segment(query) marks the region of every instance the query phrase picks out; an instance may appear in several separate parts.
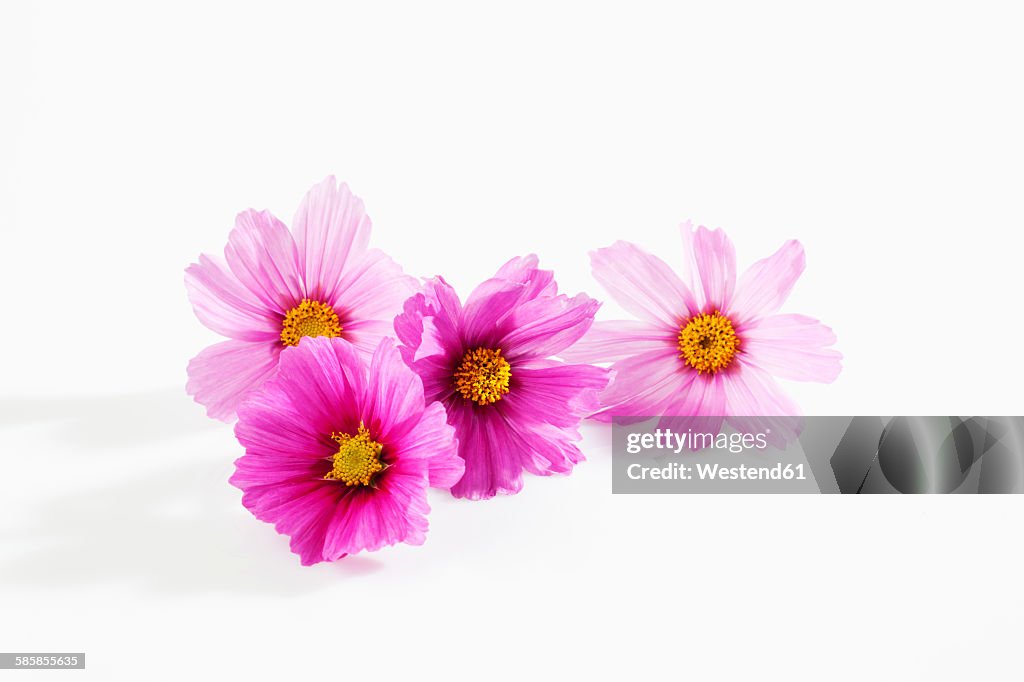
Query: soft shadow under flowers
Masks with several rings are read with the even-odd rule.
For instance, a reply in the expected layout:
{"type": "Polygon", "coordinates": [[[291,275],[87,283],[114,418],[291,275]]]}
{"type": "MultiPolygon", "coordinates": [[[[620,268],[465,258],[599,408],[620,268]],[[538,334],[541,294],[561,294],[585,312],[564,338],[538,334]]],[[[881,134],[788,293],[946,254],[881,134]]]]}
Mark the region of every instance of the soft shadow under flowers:
{"type": "MultiPolygon", "coordinates": [[[[173,593],[242,592],[288,596],[319,590],[346,578],[377,572],[383,566],[375,557],[349,557],[341,562],[304,569],[287,547],[287,539],[250,517],[239,502],[240,493],[228,484],[235,452],[211,452],[201,460],[192,454],[158,468],[146,467],[146,474],[124,478],[106,486],[92,486],[70,495],[41,498],[37,506],[25,510],[25,520],[4,542],[28,549],[0,563],[0,581],[7,585],[56,589],[116,584],[173,593]]],[[[204,429],[229,428],[206,419],[201,410],[179,391],[170,390],[115,398],[35,400],[0,400],[1,426],[54,421],[56,428],[47,432],[78,457],[85,457],[92,448],[107,450],[107,455],[125,459],[124,473],[139,469],[135,458],[145,456],[174,437],[192,435],[204,429]]]]}

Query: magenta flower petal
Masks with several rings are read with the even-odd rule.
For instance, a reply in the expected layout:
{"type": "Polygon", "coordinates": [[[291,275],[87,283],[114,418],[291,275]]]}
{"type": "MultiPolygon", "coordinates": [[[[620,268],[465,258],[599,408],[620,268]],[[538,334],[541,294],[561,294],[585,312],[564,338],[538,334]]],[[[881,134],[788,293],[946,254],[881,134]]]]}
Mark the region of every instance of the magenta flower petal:
{"type": "Polygon", "coordinates": [[[776,253],[751,265],[740,278],[731,308],[737,322],[741,324],[745,322],[772,314],[782,306],[805,268],[805,257],[802,245],[793,239],[783,244],[776,253]]]}
{"type": "MultiPolygon", "coordinates": [[[[495,276],[496,278],[527,285],[523,293],[523,301],[531,300],[543,296],[554,296],[558,293],[553,271],[538,269],[539,259],[534,253],[524,257],[514,257],[500,267],[495,276]]],[[[467,299],[467,305],[473,300],[475,292],[467,299]]]]}
{"type": "MultiPolygon", "coordinates": [[[[367,249],[370,227],[362,202],[343,185],[337,187],[332,177],[310,190],[296,215],[296,238],[270,212],[245,211],[239,215],[225,248],[225,265],[204,255],[186,270],[185,283],[196,315],[207,327],[232,339],[266,344],[266,354],[297,344],[302,336],[340,337],[369,358],[381,339],[392,333],[392,322],[404,300],[416,290],[416,280],[403,274],[401,268],[379,250],[367,249]]],[[[233,418],[236,406],[260,383],[234,377],[238,367],[216,364],[220,354],[209,353],[193,364],[205,374],[199,379],[190,376],[190,384],[212,387],[190,391],[202,405],[215,398],[218,404],[209,412],[226,421],[233,418]],[[219,381],[224,388],[212,388],[219,381]]],[[[256,376],[255,369],[245,375],[249,380],[256,376]]]]}
{"type": "Polygon", "coordinates": [[[238,395],[247,393],[258,387],[276,372],[280,350],[274,345],[233,340],[229,340],[208,347],[189,362],[186,390],[198,402],[206,407],[208,416],[220,420],[227,420],[233,415],[238,395]]]}
{"type": "Polygon", "coordinates": [[[474,499],[487,499],[499,494],[516,494],[523,486],[521,453],[507,446],[509,438],[502,420],[479,415],[470,403],[452,401],[446,403],[448,423],[455,429],[458,440],[459,455],[465,462],[465,473],[450,491],[456,497],[474,499]]]}
{"type": "Polygon", "coordinates": [[[358,551],[373,551],[398,542],[422,544],[427,528],[426,488],[433,484],[449,485],[460,477],[464,462],[459,458],[453,428],[447,424],[443,405],[424,402],[419,378],[405,366],[390,340],[381,342],[368,365],[354,347],[340,339],[308,338],[282,354],[277,375],[252,394],[239,408],[235,434],[247,452],[237,460],[231,483],[243,491],[243,504],[258,518],[273,524],[278,531],[291,537],[291,548],[305,564],[335,560],[358,551]]]}
{"type": "Polygon", "coordinates": [[[680,319],[699,311],[698,301],[692,292],[664,261],[630,243],[619,241],[611,246],[591,253],[592,272],[596,280],[602,284],[612,298],[628,312],[648,322],[661,325],[676,325],[680,319]]]}
{"type": "Polygon", "coordinates": [[[557,295],[557,287],[549,272],[537,269],[535,255],[507,262],[496,275],[476,288],[463,307],[453,289],[439,277],[426,283],[423,292],[409,298],[394,323],[404,361],[422,378],[425,398],[445,403],[448,422],[456,429],[460,457],[465,461],[465,475],[451,488],[454,496],[481,499],[520,491],[523,471],[542,475],[566,472],[583,457],[576,446],[578,421],[598,407],[597,393],[607,385],[608,370],[588,366],[570,365],[548,358],[572,345],[591,325],[598,303],[582,295],[573,298],[557,295]]]}
{"type": "Polygon", "coordinates": [[[800,315],[789,314],[771,316],[760,320],[743,332],[749,362],[783,379],[829,383],[837,378],[841,370],[842,354],[829,347],[837,340],[831,329],[812,318],[800,315]]]}
{"type": "Polygon", "coordinates": [[[517,391],[508,394],[502,401],[501,410],[509,419],[522,423],[545,423],[562,428],[574,428],[579,424],[581,416],[587,415],[599,408],[597,393],[607,385],[609,380],[607,370],[590,365],[572,365],[556,363],[549,366],[533,368],[526,366],[517,369],[516,378],[517,391]]]}
{"type": "Polygon", "coordinates": [[[642,321],[599,322],[572,348],[562,353],[564,359],[592,362],[610,362],[614,379],[599,395],[601,408],[591,416],[603,420],[657,416],[796,416],[796,408],[771,377],[829,382],[839,374],[841,354],[829,347],[836,341],[830,329],[810,318],[794,315],[768,316],[782,305],[804,267],[804,253],[798,242],[788,241],[779,251],[749,268],[737,286],[734,246],[724,232],[684,223],[681,229],[684,245],[686,269],[682,278],[676,277],[663,262],[622,241],[592,254],[593,274],[619,303],[642,321]]]}
{"type": "Polygon", "coordinates": [[[559,354],[580,339],[590,327],[600,303],[583,294],[570,298],[563,296],[546,296],[522,303],[510,316],[511,330],[503,336],[502,346],[507,356],[523,359],[544,358],[559,354]]]}

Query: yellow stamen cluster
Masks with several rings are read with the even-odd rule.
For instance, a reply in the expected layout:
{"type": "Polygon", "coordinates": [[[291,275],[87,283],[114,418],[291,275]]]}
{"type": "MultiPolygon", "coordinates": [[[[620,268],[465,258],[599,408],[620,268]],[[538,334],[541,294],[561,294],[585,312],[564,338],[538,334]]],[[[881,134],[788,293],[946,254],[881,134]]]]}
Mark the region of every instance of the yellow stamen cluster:
{"type": "Polygon", "coordinates": [[[337,480],[349,486],[370,486],[374,476],[386,468],[380,457],[383,448],[382,444],[371,439],[368,431],[361,421],[356,435],[332,433],[331,437],[339,446],[338,452],[333,455],[333,468],[323,479],[328,480],[337,480]]]}
{"type": "Polygon", "coordinates": [[[682,326],[678,335],[678,348],[685,363],[699,372],[713,374],[729,366],[739,349],[740,341],[730,319],[716,310],[712,313],[695,315],[682,326]]]}
{"type": "Polygon", "coordinates": [[[307,336],[313,337],[324,336],[333,338],[341,335],[342,329],[338,316],[330,306],[315,300],[303,299],[299,305],[294,307],[288,311],[283,322],[280,337],[282,344],[289,346],[297,346],[301,338],[307,336]]]}
{"type": "Polygon", "coordinates": [[[466,353],[453,376],[456,390],[465,398],[482,406],[492,404],[502,399],[503,395],[508,393],[511,374],[511,366],[501,355],[501,351],[480,347],[466,353]]]}

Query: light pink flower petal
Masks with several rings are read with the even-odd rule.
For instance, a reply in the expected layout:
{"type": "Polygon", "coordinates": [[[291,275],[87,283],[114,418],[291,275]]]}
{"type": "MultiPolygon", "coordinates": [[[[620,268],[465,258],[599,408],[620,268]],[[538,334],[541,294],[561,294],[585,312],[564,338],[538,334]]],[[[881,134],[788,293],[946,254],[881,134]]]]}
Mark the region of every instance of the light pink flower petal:
{"type": "Polygon", "coordinates": [[[200,255],[198,263],[194,263],[186,269],[185,283],[189,299],[198,318],[206,327],[227,337],[243,341],[267,341],[279,339],[281,330],[281,317],[239,282],[225,265],[205,255],[200,255]]]}
{"type": "Polygon", "coordinates": [[[294,240],[285,225],[267,211],[260,212],[249,210],[238,214],[235,226],[229,236],[228,244],[225,249],[225,258],[235,277],[267,307],[282,315],[301,301],[305,293],[294,240]]]}
{"type": "Polygon", "coordinates": [[[678,353],[672,349],[656,349],[616,362],[610,368],[614,377],[609,387],[600,394],[601,411],[593,416],[599,420],[608,421],[617,416],[636,417],[666,414],[665,409],[693,380],[695,374],[677,357],[678,353]]]}
{"type": "Polygon", "coordinates": [[[590,252],[593,275],[615,301],[632,314],[650,323],[670,327],[678,327],[682,321],[698,311],[697,301],[692,292],[663,260],[628,242],[619,241],[609,247],[590,252]]]}
{"type": "Polygon", "coordinates": [[[363,257],[344,273],[331,298],[326,301],[338,314],[344,330],[346,323],[365,320],[384,320],[389,322],[401,311],[403,302],[417,291],[418,285],[416,279],[405,274],[400,266],[379,249],[370,249],[363,257]]]}
{"type": "Polygon", "coordinates": [[[661,414],[667,416],[659,421],[659,428],[669,428],[676,431],[683,431],[689,428],[699,432],[719,433],[728,410],[724,384],[724,373],[720,372],[712,375],[690,371],[691,382],[673,398],[661,414]]]}
{"type": "Polygon", "coordinates": [[[662,350],[668,348],[676,348],[678,329],[641,321],[597,321],[590,328],[576,343],[557,354],[564,360],[569,362],[590,363],[615,362],[650,351],[662,350]]]}
{"type": "Polygon", "coordinates": [[[381,340],[394,336],[394,330],[393,323],[383,320],[361,320],[357,321],[350,321],[344,328],[340,339],[346,341],[356,348],[358,352],[366,358],[371,356],[381,340]]]}
{"type": "Polygon", "coordinates": [[[691,381],[675,398],[668,406],[665,413],[675,416],[722,416],[726,414],[726,400],[724,388],[724,373],[708,374],[701,374],[689,370],[691,381]]]}
{"type": "Polygon", "coordinates": [[[353,195],[345,183],[337,187],[334,176],[330,176],[309,191],[299,206],[292,225],[299,253],[300,268],[304,275],[308,297],[323,301],[336,301],[344,273],[362,259],[368,247],[372,223],[365,212],[362,200],[353,195]]]}
{"type": "Polygon", "coordinates": [[[234,417],[236,409],[245,397],[275,373],[282,346],[274,342],[250,342],[230,340],[209,346],[190,361],[187,370],[189,378],[186,387],[187,393],[207,408],[208,416],[223,421],[229,421],[234,417]]]}
{"type": "Polygon", "coordinates": [[[790,240],[783,244],[774,254],[751,265],[741,277],[728,312],[733,321],[740,324],[772,314],[782,306],[805,267],[805,257],[803,248],[798,241],[790,240]]]}
{"type": "Polygon", "coordinates": [[[835,343],[836,337],[832,330],[815,319],[798,314],[773,315],[758,321],[752,326],[741,331],[742,356],[746,363],[755,365],[780,378],[794,380],[830,383],[836,379],[841,370],[842,353],[828,347],[835,343]]]}
{"type": "Polygon", "coordinates": [[[700,301],[701,312],[716,310],[725,311],[729,309],[736,279],[736,259],[734,245],[722,229],[712,231],[701,225],[694,230],[688,221],[681,226],[685,256],[690,265],[690,277],[697,279],[692,283],[700,301]]]}
{"type": "Polygon", "coordinates": [[[784,392],[778,384],[769,374],[758,368],[744,362],[738,371],[718,374],[724,378],[725,395],[730,415],[739,416],[796,416],[800,414],[798,407],[784,392]]]}

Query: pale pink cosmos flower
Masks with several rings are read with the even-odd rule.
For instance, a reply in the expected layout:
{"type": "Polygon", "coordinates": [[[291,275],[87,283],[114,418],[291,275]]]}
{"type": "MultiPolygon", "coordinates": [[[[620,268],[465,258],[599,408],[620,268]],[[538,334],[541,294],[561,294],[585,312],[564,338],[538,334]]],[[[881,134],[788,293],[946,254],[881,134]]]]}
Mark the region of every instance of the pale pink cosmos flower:
{"type": "Polygon", "coordinates": [[[777,313],[805,267],[804,250],[798,241],[787,241],[776,253],[751,265],[737,280],[735,249],[724,231],[681,225],[686,265],[682,279],[663,260],[630,243],[621,241],[591,254],[592,272],[614,300],[639,320],[596,322],[582,339],[562,354],[564,359],[581,362],[611,362],[614,380],[600,395],[601,408],[592,416],[607,422],[614,417],[669,416],[798,416],[798,406],[785,394],[775,378],[831,383],[841,371],[841,354],[830,347],[837,339],[830,328],[807,316],[777,313]]]}
{"type": "Polygon", "coordinates": [[[381,338],[392,334],[392,320],[401,310],[403,301],[414,292],[418,283],[381,251],[368,248],[372,225],[362,203],[343,182],[339,187],[331,176],[309,191],[299,207],[292,224],[293,233],[268,211],[247,210],[238,215],[222,259],[205,255],[186,269],[185,282],[196,317],[206,326],[230,339],[207,348],[189,362],[187,392],[206,408],[210,417],[230,422],[241,399],[275,374],[281,352],[307,336],[337,337],[351,343],[368,358],[381,338]]]}

